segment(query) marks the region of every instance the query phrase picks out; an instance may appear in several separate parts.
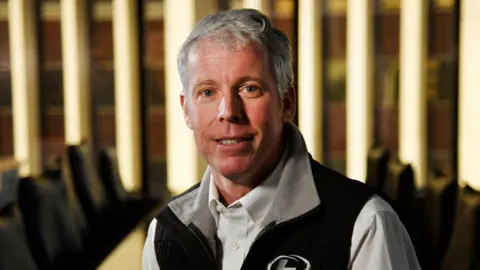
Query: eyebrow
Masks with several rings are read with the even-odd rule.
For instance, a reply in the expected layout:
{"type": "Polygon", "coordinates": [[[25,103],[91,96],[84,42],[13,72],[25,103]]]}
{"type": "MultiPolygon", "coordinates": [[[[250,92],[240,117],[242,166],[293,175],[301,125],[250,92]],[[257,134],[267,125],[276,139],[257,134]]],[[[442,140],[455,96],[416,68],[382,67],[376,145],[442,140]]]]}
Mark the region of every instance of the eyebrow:
{"type": "Polygon", "coordinates": [[[237,81],[233,84],[237,86],[248,81],[254,81],[260,84],[262,88],[266,88],[267,87],[267,83],[259,77],[245,76],[242,77],[236,80],[237,81]]]}
{"type": "Polygon", "coordinates": [[[205,86],[213,85],[216,83],[212,80],[208,79],[209,80],[204,80],[197,83],[193,85],[193,89],[197,89],[198,87],[205,86]]]}

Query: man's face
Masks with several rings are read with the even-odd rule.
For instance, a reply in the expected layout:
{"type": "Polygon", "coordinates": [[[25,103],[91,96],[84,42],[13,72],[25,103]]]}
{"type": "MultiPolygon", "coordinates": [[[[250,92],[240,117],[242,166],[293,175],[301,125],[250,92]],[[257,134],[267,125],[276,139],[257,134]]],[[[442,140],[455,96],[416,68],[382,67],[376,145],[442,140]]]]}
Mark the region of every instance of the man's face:
{"type": "Polygon", "coordinates": [[[193,130],[197,148],[214,171],[233,181],[243,179],[251,178],[256,174],[281,151],[282,132],[284,124],[292,119],[294,111],[294,89],[286,89],[283,100],[280,100],[276,87],[276,83],[269,67],[267,56],[253,46],[248,46],[242,49],[230,50],[220,44],[212,42],[205,41],[192,50],[188,63],[188,90],[181,95],[181,103],[184,110],[186,123],[193,130]]]}

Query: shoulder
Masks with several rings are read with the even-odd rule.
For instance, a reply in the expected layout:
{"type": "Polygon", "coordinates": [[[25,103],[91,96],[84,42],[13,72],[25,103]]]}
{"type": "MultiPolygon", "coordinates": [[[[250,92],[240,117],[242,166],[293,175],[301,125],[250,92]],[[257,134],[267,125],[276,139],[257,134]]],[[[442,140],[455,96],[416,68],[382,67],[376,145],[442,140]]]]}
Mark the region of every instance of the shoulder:
{"type": "Polygon", "coordinates": [[[157,224],[157,220],[154,218],[150,223],[149,227],[148,228],[147,237],[145,241],[142,256],[142,269],[149,270],[159,270],[158,261],[156,255],[154,242],[157,224]]]}
{"type": "Polygon", "coordinates": [[[367,266],[380,269],[420,269],[418,263],[413,245],[406,229],[398,216],[389,203],[388,203],[378,195],[374,195],[369,199],[360,212],[356,220],[352,236],[351,255],[351,261],[352,269],[363,269],[367,266]],[[396,266],[391,268],[389,266],[396,266]]]}
{"type": "MultiPolygon", "coordinates": [[[[169,237],[176,231],[180,228],[185,226],[184,224],[174,212],[171,208],[180,208],[179,205],[184,205],[187,209],[191,208],[186,204],[192,204],[192,200],[187,198],[195,196],[198,190],[199,182],[193,186],[184,192],[180,194],[175,196],[171,199],[160,209],[158,211],[150,222],[147,235],[147,242],[149,241],[153,243],[169,237]]],[[[186,211],[185,209],[181,209],[182,211],[186,211]]]]}
{"type": "Polygon", "coordinates": [[[349,178],[346,176],[321,164],[313,159],[311,159],[311,164],[312,174],[320,197],[322,201],[330,201],[341,202],[347,204],[360,204],[360,209],[372,196],[378,192],[375,188],[362,182],[349,178]]]}
{"type": "Polygon", "coordinates": [[[373,224],[376,220],[383,222],[389,219],[394,220],[398,220],[400,223],[400,220],[390,204],[385,201],[384,199],[377,195],[373,195],[366,203],[363,207],[358,216],[356,222],[355,226],[359,228],[363,226],[367,228],[373,224]]]}
{"type": "Polygon", "coordinates": [[[171,212],[173,211],[177,213],[185,211],[193,210],[193,205],[199,189],[200,182],[191,187],[185,191],[175,196],[173,196],[171,200],[169,200],[167,204],[158,211],[155,217],[157,219],[158,223],[162,223],[165,219],[172,219],[175,215],[171,212]]]}

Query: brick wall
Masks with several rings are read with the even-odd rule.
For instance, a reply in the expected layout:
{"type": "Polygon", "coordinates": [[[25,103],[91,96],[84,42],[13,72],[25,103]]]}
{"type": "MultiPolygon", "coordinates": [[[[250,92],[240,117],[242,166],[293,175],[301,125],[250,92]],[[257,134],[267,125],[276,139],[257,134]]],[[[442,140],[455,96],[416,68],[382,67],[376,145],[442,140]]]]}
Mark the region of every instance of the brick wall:
{"type": "MultiPolygon", "coordinates": [[[[430,145],[431,159],[439,156],[443,163],[447,162],[452,148],[449,129],[452,123],[452,105],[450,101],[453,94],[452,72],[453,47],[452,34],[453,18],[451,9],[434,8],[430,20],[429,43],[429,62],[434,62],[429,71],[429,89],[430,145]]],[[[345,169],[345,131],[346,127],[345,114],[345,88],[346,72],[345,63],[346,41],[346,14],[338,11],[334,13],[323,13],[323,35],[326,66],[325,74],[326,126],[325,142],[327,143],[327,164],[341,171],[345,169]]],[[[399,11],[392,9],[385,11],[381,10],[375,14],[376,38],[376,69],[375,73],[377,133],[377,141],[393,150],[398,149],[398,109],[397,105],[398,75],[399,11]]],[[[147,21],[145,31],[145,83],[147,88],[148,112],[147,130],[151,178],[165,178],[165,111],[163,51],[163,21],[159,19],[147,21]]],[[[41,96],[42,148],[46,156],[61,151],[64,139],[61,52],[60,21],[50,20],[43,22],[40,28],[44,37],[42,45],[41,96]]],[[[95,136],[95,140],[100,147],[115,146],[114,80],[112,27],[111,22],[103,20],[94,22],[91,35],[93,61],[92,66],[92,87],[95,136]]],[[[8,26],[6,21],[0,21],[0,155],[13,155],[9,61],[8,26]]],[[[293,38],[293,22],[290,16],[273,17],[274,23],[293,38]]],[[[292,40],[293,47],[297,44],[292,40]]]]}

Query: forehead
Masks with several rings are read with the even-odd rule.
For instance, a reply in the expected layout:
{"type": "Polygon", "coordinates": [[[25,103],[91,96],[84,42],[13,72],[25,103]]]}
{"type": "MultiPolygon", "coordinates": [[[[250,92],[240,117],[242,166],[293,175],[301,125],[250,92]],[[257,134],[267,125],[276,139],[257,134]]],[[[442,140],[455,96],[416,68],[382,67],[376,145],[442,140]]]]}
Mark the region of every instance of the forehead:
{"type": "Polygon", "coordinates": [[[202,38],[192,45],[190,52],[190,59],[192,58],[210,55],[214,54],[219,51],[227,53],[235,53],[248,51],[249,53],[253,53],[259,56],[264,54],[260,47],[256,45],[253,41],[247,41],[240,38],[233,37],[232,35],[227,33],[223,35],[206,37],[202,38]]]}
{"type": "Polygon", "coordinates": [[[237,76],[246,76],[250,75],[261,76],[267,76],[269,71],[267,61],[267,55],[259,48],[250,43],[243,46],[238,46],[238,44],[210,41],[201,41],[192,48],[189,55],[188,60],[189,79],[190,83],[194,83],[198,80],[207,79],[212,79],[223,76],[232,79],[237,76]]]}

